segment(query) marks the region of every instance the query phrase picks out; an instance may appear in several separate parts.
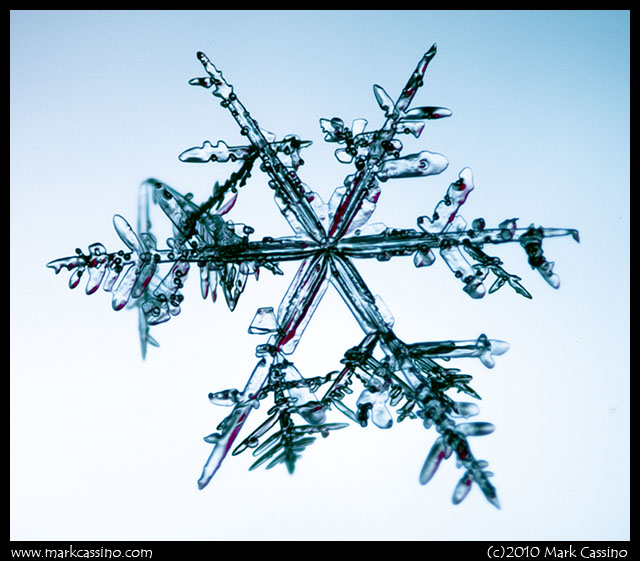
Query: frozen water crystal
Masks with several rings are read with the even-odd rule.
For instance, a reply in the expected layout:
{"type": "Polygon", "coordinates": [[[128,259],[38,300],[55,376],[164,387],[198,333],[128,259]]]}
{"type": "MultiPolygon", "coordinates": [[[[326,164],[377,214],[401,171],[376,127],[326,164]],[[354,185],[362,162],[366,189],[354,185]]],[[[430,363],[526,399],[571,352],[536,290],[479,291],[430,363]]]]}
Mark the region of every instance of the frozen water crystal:
{"type": "Polygon", "coordinates": [[[183,298],[181,290],[192,268],[197,268],[202,298],[217,301],[218,288],[233,311],[251,276],[258,277],[262,268],[281,275],[280,262],[298,261],[298,270],[279,305],[259,308],[247,330],[266,339],[256,346],[257,364],[243,387],[210,392],[210,402],[232,410],[204,440],[213,447],[197,485],[205,488],[231,450],[234,456],[250,448],[256,459],[250,469],[283,463],[291,473],[307,445],[353,423],[388,429],[396,422],[416,418],[439,433],[418,476],[422,485],[431,480],[442,462],[453,455],[464,472],[452,495],[456,505],[467,496],[474,482],[490,503],[499,508],[496,490],[489,480],[488,462],[474,457],[467,438],[492,434],[495,425],[487,422],[455,422],[479,414],[476,403],[453,400],[452,391],[480,398],[469,384],[471,376],[439,363],[465,357],[477,357],[487,369],[495,366],[495,358],[508,350],[508,343],[480,334],[476,340],[404,342],[393,332],[394,321],[381,296],[372,294],[355,265],[356,259],[388,260],[396,256],[412,256],[415,267],[423,268],[435,264],[437,252],[468,295],[477,300],[507,284],[522,296],[532,298],[519,277],[505,270],[500,259],[485,253],[485,246],[516,243],[523,247],[530,265],[555,289],[560,281],[541,249],[544,238],[570,235],[578,242],[577,230],[535,227],[519,228],[516,218],[507,218],[494,228],[487,228],[483,218],[474,218],[469,225],[459,212],[475,185],[470,168],[461,170],[431,214],[417,217],[418,230],[392,228],[370,221],[382,194],[381,184],[399,178],[421,178],[442,174],[449,165],[444,155],[428,150],[406,155],[397,134],[420,136],[427,122],[452,116],[450,109],[432,106],[410,107],[436,51],[435,43],[423,56],[396,101],[378,84],[372,90],[384,117],[380,128],[367,130],[368,119],[356,118],[349,127],[340,117],[319,119],[325,141],[338,144],[334,154],[340,163],[355,166],[327,202],[301,181],[296,172],[303,163],[300,152],[312,143],[292,134],[279,139],[258,125],[219,70],[203,52],[196,54],[207,76],[192,79],[189,83],[209,90],[231,114],[248,144],[232,147],[223,140],[203,142],[180,153],[179,160],[186,163],[237,162],[238,168],[223,185],[216,183],[211,196],[201,205],[159,180],[150,178],[140,185],[137,229],[117,213],[112,222],[126,249],[110,253],[99,243],[47,264],[57,273],[66,268],[71,274],[68,286],[75,289],[87,275],[86,294],[94,294],[100,286],[111,295],[113,309],[136,308],[143,358],[149,345],[158,346],[149,329],[179,315],[183,298]],[[329,286],[335,287],[365,333],[363,340],[345,351],[341,369],[325,374],[299,372],[290,358],[329,286]],[[293,231],[293,236],[251,240],[252,227],[226,219],[256,163],[269,180],[276,206],[293,231]],[[173,227],[172,235],[160,249],[150,226],[149,209],[152,204],[161,208],[173,227]],[[252,411],[267,399],[266,416],[239,444],[235,443],[252,411]],[[347,422],[329,421],[332,412],[346,417],[347,422]]]}

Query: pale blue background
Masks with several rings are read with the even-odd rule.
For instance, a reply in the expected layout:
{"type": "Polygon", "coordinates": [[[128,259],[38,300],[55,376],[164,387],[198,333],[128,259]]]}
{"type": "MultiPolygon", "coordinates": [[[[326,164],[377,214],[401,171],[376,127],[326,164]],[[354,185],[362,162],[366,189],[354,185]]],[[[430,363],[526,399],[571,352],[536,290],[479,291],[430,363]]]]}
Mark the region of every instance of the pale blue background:
{"type": "MultiPolygon", "coordinates": [[[[322,540],[629,539],[629,15],[626,11],[516,12],[401,11],[299,12],[38,12],[11,12],[10,67],[11,383],[11,538],[16,539],[318,539],[322,540]],[[470,358],[454,364],[475,377],[473,385],[482,396],[480,419],[496,423],[496,433],[472,442],[475,454],[490,461],[503,510],[491,508],[477,489],[457,508],[449,500],[460,473],[449,460],[425,488],[418,485],[418,472],[436,434],[409,420],[386,431],[351,427],[311,446],[292,477],[283,469],[248,471],[250,455],[229,458],[208,489],[198,492],[195,483],[211,447],[202,441],[227,412],[208,403],[207,392],[243,385],[256,360],[252,350],[261,340],[246,331],[257,307],[277,305],[296,268],[286,265],[284,278],[263,273],[258,283],[252,279],[235,312],[200,300],[196,277],[189,280],[182,315],[152,332],[162,345],[141,362],[134,313],[112,311],[108,295],[68,291],[66,272],[57,277],[43,264],[100,240],[111,250],[121,247],[110,220],[118,212],[134,222],[137,184],[152,175],[204,201],[215,179],[224,180],[235,166],[180,164],[176,155],[206,139],[242,143],[234,122],[205,89],[188,87],[188,80],[203,73],[194,53],[201,49],[217,64],[261,126],[281,136],[292,132],[315,142],[303,155],[302,179],[326,198],[348,170],[334,159],[317,123],[320,117],[367,118],[374,127],[383,119],[370,88],[378,82],[395,98],[424,51],[435,41],[440,50],[414,103],[450,107],[454,117],[433,123],[406,150],[428,149],[446,154],[451,166],[441,177],[386,183],[374,219],[390,226],[414,227],[417,216],[429,213],[462,167],[472,167],[477,185],[461,213],[469,220],[482,215],[491,226],[507,218],[581,230],[580,246],[568,238],[548,241],[544,248],[562,279],[560,291],[551,290],[528,265],[520,247],[503,247],[497,252],[535,297],[529,302],[506,288],[478,302],[469,299],[441,260],[428,270],[415,270],[409,258],[358,264],[363,276],[395,315],[397,334],[408,341],[475,338],[481,333],[510,342],[511,349],[490,372],[470,358]]],[[[359,341],[362,333],[333,289],[328,291],[293,358],[305,376],[320,375],[337,368],[344,350],[359,341]]],[[[241,194],[231,217],[255,226],[257,236],[289,233],[258,170],[241,194]]],[[[248,424],[254,426],[264,414],[261,409],[248,424]]]]}

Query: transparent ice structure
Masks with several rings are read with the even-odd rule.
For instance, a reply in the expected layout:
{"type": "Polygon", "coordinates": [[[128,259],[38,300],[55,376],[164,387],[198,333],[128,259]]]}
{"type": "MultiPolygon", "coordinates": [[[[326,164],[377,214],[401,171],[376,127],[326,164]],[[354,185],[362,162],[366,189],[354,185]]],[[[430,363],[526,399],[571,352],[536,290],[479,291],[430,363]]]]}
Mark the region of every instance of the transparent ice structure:
{"type": "Polygon", "coordinates": [[[493,424],[467,420],[480,412],[476,403],[456,400],[449,393],[480,398],[469,384],[472,377],[449,365],[452,358],[475,357],[488,369],[509,345],[481,334],[475,340],[404,342],[393,331],[394,320],[380,296],[372,294],[355,266],[359,259],[388,260],[396,256],[412,256],[415,267],[431,267],[439,255],[470,298],[482,298],[507,284],[521,296],[532,298],[517,276],[506,271],[500,259],[485,252],[488,246],[515,243],[523,247],[529,263],[555,289],[560,282],[541,248],[545,237],[570,236],[579,241],[576,229],[521,227],[511,217],[490,229],[480,217],[468,223],[459,212],[475,186],[470,168],[461,169],[430,216],[417,216],[417,229],[399,229],[369,222],[386,182],[399,178],[421,178],[443,174],[449,163],[443,155],[426,150],[405,155],[401,135],[420,136],[427,122],[451,116],[449,108],[412,105],[437,48],[434,44],[421,58],[396,101],[378,84],[372,88],[384,118],[380,127],[367,130],[368,120],[360,118],[348,125],[338,117],[319,119],[325,141],[336,144],[335,157],[351,170],[327,202],[301,181],[296,171],[303,163],[300,153],[312,143],[292,134],[280,139],[262,129],[239,100],[233,88],[204,53],[196,54],[206,74],[189,82],[210,91],[237,123],[247,143],[239,147],[207,140],[182,152],[178,158],[184,163],[236,162],[239,168],[200,205],[158,179],[148,179],[140,185],[137,228],[117,213],[112,222],[125,248],[110,253],[100,242],[47,264],[58,274],[63,268],[70,272],[69,288],[76,288],[85,276],[85,293],[110,292],[113,309],[136,308],[142,356],[157,343],[150,333],[151,328],[179,315],[183,299],[181,289],[189,275],[199,280],[202,298],[216,300],[220,292],[232,311],[252,276],[257,277],[262,269],[281,275],[280,263],[292,260],[300,264],[279,306],[258,308],[248,330],[262,338],[255,351],[258,359],[244,386],[209,393],[211,403],[227,408],[228,413],[205,440],[212,448],[197,485],[204,489],[228,456],[248,451],[256,458],[250,469],[284,464],[291,473],[306,447],[335,430],[354,424],[388,429],[404,419],[419,419],[427,429],[434,427],[438,434],[420,470],[416,469],[421,485],[431,480],[442,461],[454,456],[462,475],[453,492],[453,503],[461,503],[475,483],[491,505],[500,506],[487,461],[473,456],[469,440],[492,433],[493,424]],[[291,358],[310,319],[331,284],[338,292],[364,332],[361,340],[345,351],[339,370],[308,377],[297,369],[291,358]],[[253,228],[226,219],[256,165],[269,179],[276,206],[293,231],[292,237],[252,239],[253,228]],[[149,206],[158,205],[172,224],[173,234],[161,248],[150,227],[149,206]],[[248,418],[260,415],[255,428],[244,430],[248,418]]]}

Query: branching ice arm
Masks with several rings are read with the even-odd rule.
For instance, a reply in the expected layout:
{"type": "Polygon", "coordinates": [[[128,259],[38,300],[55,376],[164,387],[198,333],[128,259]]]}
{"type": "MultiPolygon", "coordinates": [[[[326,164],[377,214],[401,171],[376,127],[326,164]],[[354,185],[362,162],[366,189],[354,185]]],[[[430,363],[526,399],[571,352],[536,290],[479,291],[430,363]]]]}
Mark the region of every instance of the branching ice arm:
{"type": "Polygon", "coordinates": [[[214,447],[204,467],[198,482],[198,488],[203,489],[215,474],[226,456],[243,426],[252,408],[258,405],[257,395],[260,389],[268,378],[270,367],[273,361],[273,357],[262,357],[254,369],[242,393],[242,397],[230,415],[226,417],[222,424],[221,431],[218,435],[209,435],[207,442],[214,442],[214,447]]]}
{"type": "Polygon", "coordinates": [[[253,147],[257,150],[262,162],[261,168],[271,177],[270,185],[288,206],[313,240],[319,241],[324,237],[325,233],[322,225],[305,196],[303,185],[295,171],[288,169],[280,160],[255,120],[237,98],[232,86],[227,83],[222,74],[213,64],[204,53],[198,52],[197,56],[209,77],[191,79],[190,84],[209,88],[213,87],[213,95],[222,99],[221,104],[228,109],[240,127],[241,133],[247,137],[253,147]]]}
{"type": "Polygon", "coordinates": [[[204,468],[198,483],[200,489],[207,485],[220,466],[233,444],[252,408],[258,405],[258,394],[268,377],[271,366],[278,353],[292,353],[304,329],[326,290],[329,272],[326,261],[321,254],[303,262],[278,311],[278,330],[261,360],[256,367],[242,393],[242,397],[230,415],[223,421],[221,434],[207,437],[209,442],[214,442],[214,448],[204,468]]]}
{"type": "Polygon", "coordinates": [[[437,52],[437,46],[435,42],[423,56],[404,88],[395,105],[394,110],[398,118],[407,110],[413,99],[418,89],[422,86],[425,73],[429,63],[435,56],[437,52]]]}
{"type": "MultiPolygon", "coordinates": [[[[387,107],[387,120],[381,129],[375,133],[362,169],[356,175],[354,180],[345,193],[331,224],[328,233],[331,239],[336,240],[344,235],[358,211],[369,189],[375,185],[376,175],[382,168],[386,150],[395,136],[398,124],[413,99],[418,88],[423,85],[423,77],[429,63],[437,52],[435,43],[424,55],[406,84],[392,111],[389,111],[382,88],[378,87],[374,88],[374,92],[381,106],[387,107]]],[[[429,169],[429,160],[426,154],[422,154],[417,159],[418,164],[429,169]]],[[[446,161],[435,164],[429,173],[438,173],[446,167],[446,161]]]]}
{"type": "Polygon", "coordinates": [[[508,343],[498,340],[489,340],[483,333],[477,340],[428,342],[418,343],[408,345],[409,354],[412,356],[450,359],[450,358],[473,357],[478,357],[486,367],[491,368],[496,364],[492,355],[500,355],[506,352],[509,347],[508,343]]]}
{"type": "MultiPolygon", "coordinates": [[[[503,229],[496,228],[479,231],[468,230],[460,232],[448,232],[436,234],[408,229],[393,229],[378,234],[345,238],[337,242],[337,248],[345,255],[355,258],[369,258],[383,256],[393,257],[399,255],[408,255],[422,248],[438,248],[443,244],[463,245],[468,242],[476,245],[493,244],[520,243],[521,239],[531,230],[527,228],[514,229],[512,236],[506,237],[503,229]]],[[[570,236],[577,240],[578,236],[577,230],[559,228],[540,228],[541,238],[570,236]]]]}

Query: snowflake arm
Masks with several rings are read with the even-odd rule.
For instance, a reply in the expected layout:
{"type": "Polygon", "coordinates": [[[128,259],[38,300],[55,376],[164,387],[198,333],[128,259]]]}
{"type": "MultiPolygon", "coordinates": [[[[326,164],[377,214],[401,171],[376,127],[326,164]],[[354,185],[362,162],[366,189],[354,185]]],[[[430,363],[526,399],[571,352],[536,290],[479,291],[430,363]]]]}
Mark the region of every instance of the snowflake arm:
{"type": "MultiPolygon", "coordinates": [[[[283,214],[290,212],[308,235],[316,241],[320,241],[325,235],[324,229],[306,196],[304,186],[293,169],[287,169],[277,156],[273,146],[268,142],[259,126],[239,100],[233,91],[233,87],[228,84],[222,75],[204,53],[199,52],[198,57],[209,77],[192,79],[189,83],[209,88],[213,86],[212,94],[222,99],[221,104],[228,109],[240,127],[241,134],[247,136],[252,148],[247,148],[247,154],[255,151],[262,160],[261,169],[271,177],[270,185],[274,190],[281,203],[283,214]]],[[[290,138],[289,142],[279,143],[276,149],[293,151],[309,144],[298,141],[294,138],[290,138]]]]}
{"type": "MultiPolygon", "coordinates": [[[[403,146],[394,137],[417,90],[423,83],[423,77],[429,63],[437,53],[435,43],[424,55],[402,91],[396,103],[391,107],[390,98],[379,85],[374,87],[376,97],[387,118],[383,126],[375,133],[367,135],[367,142],[360,143],[360,149],[364,148],[364,153],[356,157],[356,167],[359,171],[352,180],[345,181],[346,189],[334,214],[328,233],[332,240],[339,239],[346,233],[365,199],[377,186],[377,178],[384,181],[392,177],[415,177],[441,173],[449,164],[444,156],[426,151],[399,159],[399,152],[403,146]],[[391,156],[390,160],[385,160],[385,156],[391,156]]],[[[342,122],[338,119],[332,119],[329,123],[334,130],[328,132],[329,140],[347,143],[347,150],[357,154],[357,149],[349,144],[358,145],[357,141],[349,142],[353,132],[344,130],[342,122]]]]}

